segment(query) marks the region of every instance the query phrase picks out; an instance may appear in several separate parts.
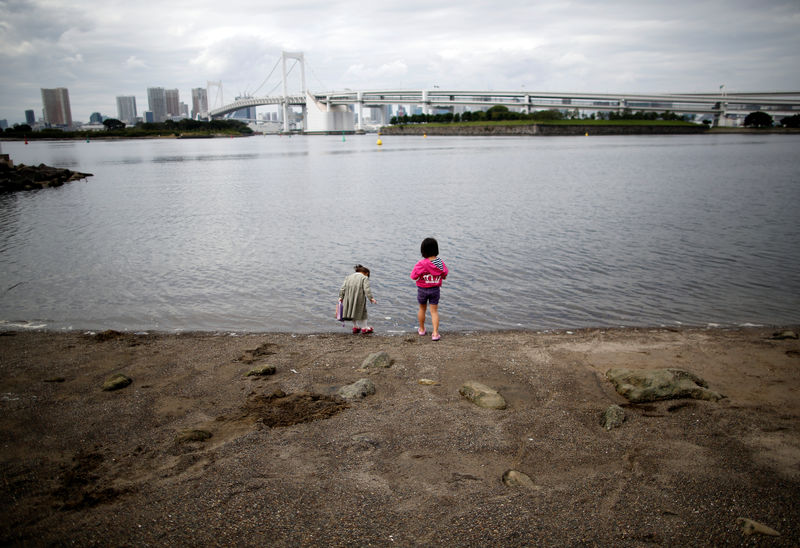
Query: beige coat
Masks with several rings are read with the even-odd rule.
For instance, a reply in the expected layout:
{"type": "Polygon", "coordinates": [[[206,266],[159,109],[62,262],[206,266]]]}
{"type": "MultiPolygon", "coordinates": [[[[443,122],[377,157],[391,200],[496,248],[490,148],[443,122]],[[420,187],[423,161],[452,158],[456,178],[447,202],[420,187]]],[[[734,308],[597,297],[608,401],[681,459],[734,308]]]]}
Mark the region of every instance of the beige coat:
{"type": "Polygon", "coordinates": [[[346,277],[339,292],[339,297],[343,302],[343,320],[353,320],[358,321],[367,319],[367,300],[373,300],[373,296],[371,290],[368,277],[359,272],[356,272],[346,277]]]}

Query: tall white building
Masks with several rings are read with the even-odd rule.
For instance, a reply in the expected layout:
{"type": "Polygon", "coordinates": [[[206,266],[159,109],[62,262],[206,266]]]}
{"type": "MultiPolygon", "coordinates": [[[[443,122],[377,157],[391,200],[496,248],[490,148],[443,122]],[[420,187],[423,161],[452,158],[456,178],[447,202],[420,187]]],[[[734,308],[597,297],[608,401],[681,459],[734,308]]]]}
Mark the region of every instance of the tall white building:
{"type": "Polygon", "coordinates": [[[68,91],[66,88],[47,89],[41,88],[44,122],[52,126],[72,127],[72,122],[71,109],[68,91]]]}
{"type": "Polygon", "coordinates": [[[166,109],[167,117],[176,117],[181,115],[180,107],[179,90],[177,89],[165,89],[166,105],[166,109]]]}
{"type": "Polygon", "coordinates": [[[167,109],[166,92],[164,88],[161,87],[147,88],[148,102],[148,108],[153,114],[153,120],[157,123],[164,122],[167,118],[167,109]]]}
{"type": "Polygon", "coordinates": [[[191,113],[192,119],[202,118],[206,118],[208,113],[208,94],[206,88],[192,88],[192,109],[191,113]]]}
{"type": "Polygon", "coordinates": [[[130,126],[135,125],[137,121],[137,114],[135,96],[116,96],[117,110],[117,118],[123,122],[130,126]]]}

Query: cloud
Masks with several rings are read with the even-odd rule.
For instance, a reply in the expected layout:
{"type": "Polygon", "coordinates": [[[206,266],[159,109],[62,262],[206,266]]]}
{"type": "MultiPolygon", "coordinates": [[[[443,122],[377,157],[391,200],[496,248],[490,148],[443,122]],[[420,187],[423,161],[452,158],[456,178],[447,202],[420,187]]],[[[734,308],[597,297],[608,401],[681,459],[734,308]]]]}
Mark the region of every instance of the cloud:
{"type": "MultiPolygon", "coordinates": [[[[0,0],[0,70],[5,76],[0,82],[0,118],[21,122],[26,108],[41,109],[39,87],[68,86],[75,118],[84,121],[93,110],[115,115],[115,96],[135,94],[139,105],[145,105],[147,86],[178,88],[186,102],[191,88],[205,85],[208,80],[223,81],[226,100],[240,93],[267,93],[279,83],[281,50],[305,52],[307,84],[313,90],[432,87],[460,89],[524,89],[548,91],[646,92],[715,90],[723,82],[729,90],[800,89],[800,76],[794,68],[800,60],[800,7],[795,0],[757,2],[746,0],[674,0],[668,4],[623,0],[599,3],[591,0],[539,1],[508,0],[500,5],[471,0],[437,2],[410,0],[400,3],[304,0],[276,3],[253,0],[175,0],[170,1],[0,0]]],[[[296,68],[289,85],[300,89],[296,68]]]]}
{"type": "Polygon", "coordinates": [[[126,67],[131,69],[136,68],[147,68],[147,64],[143,61],[139,59],[134,55],[130,55],[125,62],[126,67]]]}
{"type": "Polygon", "coordinates": [[[355,64],[348,67],[342,76],[340,80],[352,82],[355,87],[367,87],[371,85],[378,88],[394,86],[408,76],[409,67],[403,59],[398,59],[378,65],[368,66],[364,64],[355,64]]]}

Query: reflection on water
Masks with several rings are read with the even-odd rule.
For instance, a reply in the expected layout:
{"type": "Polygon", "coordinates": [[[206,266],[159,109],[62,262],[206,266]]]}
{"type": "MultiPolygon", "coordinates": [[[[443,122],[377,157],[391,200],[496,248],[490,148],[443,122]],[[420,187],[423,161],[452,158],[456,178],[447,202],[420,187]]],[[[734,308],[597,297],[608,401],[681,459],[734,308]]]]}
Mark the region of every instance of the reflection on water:
{"type": "Polygon", "coordinates": [[[341,137],[257,137],[242,139],[3,143],[15,162],[69,167],[95,176],[59,188],[0,197],[0,322],[59,328],[341,331],[331,316],[340,282],[358,262],[370,267],[378,305],[369,308],[376,329],[398,333],[414,329],[416,307],[414,285],[408,276],[423,237],[434,235],[452,272],[443,289],[441,308],[444,329],[536,329],[626,325],[799,324],[800,236],[796,215],[800,201],[795,153],[800,137],[780,135],[500,138],[382,137],[383,147],[370,135],[341,137]]]}

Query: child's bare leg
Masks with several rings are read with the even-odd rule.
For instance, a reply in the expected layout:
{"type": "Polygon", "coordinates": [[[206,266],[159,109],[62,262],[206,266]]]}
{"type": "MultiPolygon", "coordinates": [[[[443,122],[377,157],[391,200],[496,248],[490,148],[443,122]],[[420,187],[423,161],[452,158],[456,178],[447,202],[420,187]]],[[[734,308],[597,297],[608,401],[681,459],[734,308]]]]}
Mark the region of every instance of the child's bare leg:
{"type": "Polygon", "coordinates": [[[430,304],[430,310],[433,329],[432,336],[438,335],[439,321],[438,304],[430,304]]]}
{"type": "Polygon", "coordinates": [[[420,304],[418,312],[418,326],[419,330],[424,331],[425,327],[425,320],[427,304],[420,304]]]}

